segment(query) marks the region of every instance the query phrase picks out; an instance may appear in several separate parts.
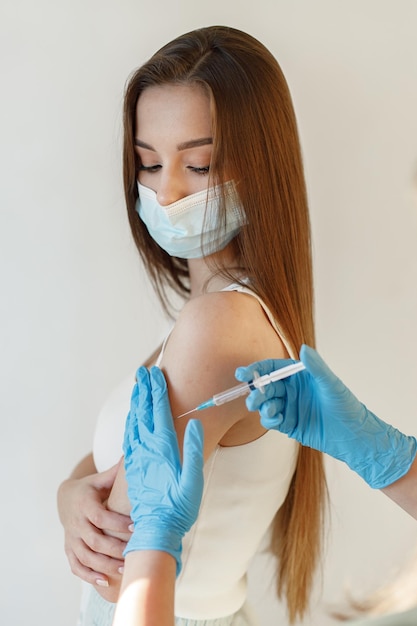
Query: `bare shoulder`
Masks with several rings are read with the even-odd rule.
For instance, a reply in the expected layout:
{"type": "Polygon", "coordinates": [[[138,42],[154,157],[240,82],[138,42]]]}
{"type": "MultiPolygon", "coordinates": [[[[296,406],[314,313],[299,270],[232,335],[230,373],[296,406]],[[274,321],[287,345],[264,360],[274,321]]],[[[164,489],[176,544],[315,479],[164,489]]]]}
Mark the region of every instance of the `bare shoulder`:
{"type": "Polygon", "coordinates": [[[258,355],[267,352],[276,358],[285,357],[286,353],[282,342],[269,321],[263,309],[255,297],[248,294],[233,291],[227,292],[223,291],[205,294],[188,302],[182,311],[174,328],[170,342],[177,352],[181,350],[181,343],[186,341],[186,353],[194,356],[217,357],[225,357],[234,355],[244,360],[244,364],[254,357],[259,361],[258,355]]]}
{"type": "MultiPolygon", "coordinates": [[[[174,417],[196,406],[220,391],[237,384],[234,374],[236,367],[267,358],[283,358],[287,356],[283,344],[271,325],[258,301],[252,296],[237,292],[216,292],[205,294],[192,300],[185,305],[169,338],[161,365],[167,379],[171,405],[174,417]]],[[[262,434],[258,419],[253,419],[254,414],[248,413],[243,399],[238,399],[226,405],[209,409],[196,415],[203,421],[208,454],[226,433],[239,422],[251,417],[253,438],[262,434]]],[[[176,424],[179,435],[185,426],[186,420],[180,419],[176,424]]]]}

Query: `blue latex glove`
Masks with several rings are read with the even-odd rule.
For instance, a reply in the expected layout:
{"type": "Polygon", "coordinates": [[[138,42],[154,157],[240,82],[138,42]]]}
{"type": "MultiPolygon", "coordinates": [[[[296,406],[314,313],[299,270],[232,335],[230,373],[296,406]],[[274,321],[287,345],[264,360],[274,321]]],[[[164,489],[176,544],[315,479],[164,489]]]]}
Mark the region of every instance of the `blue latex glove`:
{"type": "Polygon", "coordinates": [[[181,554],[183,537],[193,524],[198,514],[203,488],[203,431],[201,423],[197,420],[190,420],[185,431],[182,467],[176,433],[173,424],[165,380],[161,370],[154,366],[149,372],[145,367],[140,367],[136,375],[137,383],[133,390],[130,410],[126,424],[124,442],[125,467],[129,499],[132,507],[131,516],[134,526],[134,531],[124,552],[125,556],[129,551],[142,550],[158,550],[168,552],[177,560],[177,576],[181,568],[181,554]]]}
{"type": "MultiPolygon", "coordinates": [[[[265,428],[278,430],[304,445],[326,453],[344,462],[373,488],[379,489],[384,488],[407,473],[416,455],[417,449],[416,439],[405,435],[380,419],[365,407],[336,376],[313,348],[303,345],[300,352],[300,357],[307,370],[264,387],[264,394],[258,390],[252,391],[246,400],[248,410],[260,410],[262,424],[265,428]]],[[[270,360],[255,363],[245,368],[236,369],[236,378],[241,381],[252,381],[255,371],[262,375],[288,364],[288,360],[270,360]]]]}

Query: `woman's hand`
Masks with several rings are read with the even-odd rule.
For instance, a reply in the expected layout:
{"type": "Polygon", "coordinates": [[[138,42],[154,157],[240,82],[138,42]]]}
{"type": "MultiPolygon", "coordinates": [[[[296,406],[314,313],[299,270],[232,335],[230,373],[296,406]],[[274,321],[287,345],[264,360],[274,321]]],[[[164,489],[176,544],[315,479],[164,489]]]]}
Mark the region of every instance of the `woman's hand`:
{"type": "Polygon", "coordinates": [[[126,546],[126,542],[116,538],[104,535],[104,531],[130,535],[129,527],[132,523],[130,517],[108,511],[105,505],[116,475],[118,464],[107,471],[90,475],[80,478],[70,478],[62,483],[58,492],[58,507],[60,519],[65,531],[65,550],[72,572],[86,582],[103,587],[108,587],[108,577],[121,577],[119,570],[123,565],[123,551],[126,546]]]}

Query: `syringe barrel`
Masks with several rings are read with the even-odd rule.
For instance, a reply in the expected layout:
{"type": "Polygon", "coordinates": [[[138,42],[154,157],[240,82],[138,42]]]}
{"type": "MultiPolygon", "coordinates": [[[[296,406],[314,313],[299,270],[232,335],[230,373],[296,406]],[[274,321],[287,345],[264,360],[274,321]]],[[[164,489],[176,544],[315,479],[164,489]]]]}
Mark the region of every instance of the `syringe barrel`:
{"type": "Polygon", "coordinates": [[[275,370],[256,379],[254,379],[253,384],[256,388],[262,389],[265,386],[271,383],[281,380],[301,371],[305,369],[304,364],[300,361],[298,361],[282,368],[275,370]]]}
{"type": "Polygon", "coordinates": [[[217,406],[224,404],[244,395],[248,395],[251,390],[250,383],[244,382],[227,390],[214,395],[212,398],[213,402],[217,406]]]}

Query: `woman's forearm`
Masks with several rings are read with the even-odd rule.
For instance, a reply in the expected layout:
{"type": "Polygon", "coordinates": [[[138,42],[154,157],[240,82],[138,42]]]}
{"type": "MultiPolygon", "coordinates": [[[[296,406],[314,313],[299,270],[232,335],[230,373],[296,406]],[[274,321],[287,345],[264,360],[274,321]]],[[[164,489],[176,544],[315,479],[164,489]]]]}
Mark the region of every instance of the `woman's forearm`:
{"type": "Polygon", "coordinates": [[[90,453],[82,459],[75,467],[72,471],[69,477],[71,479],[78,479],[96,473],[97,471],[96,467],[94,462],[92,453],[90,453]]]}
{"type": "MultiPolygon", "coordinates": [[[[127,494],[127,485],[125,477],[125,473],[123,463],[119,463],[119,468],[106,504],[107,510],[126,515],[130,515],[130,505],[127,494]]],[[[118,574],[113,576],[108,576],[108,586],[104,587],[97,587],[97,592],[106,600],[110,602],[117,602],[120,590],[121,578],[118,574]]],[[[104,529],[103,534],[120,539],[126,542],[130,540],[131,534],[112,531],[104,529]]]]}
{"type": "Polygon", "coordinates": [[[127,494],[127,485],[124,466],[122,461],[119,466],[115,480],[108,499],[107,506],[110,510],[126,515],[130,515],[131,506],[127,494]]]}
{"type": "Polygon", "coordinates": [[[126,555],[122,587],[115,614],[113,626],[174,626],[174,593],[176,573],[176,566],[175,559],[165,551],[133,551],[126,555]]]}

